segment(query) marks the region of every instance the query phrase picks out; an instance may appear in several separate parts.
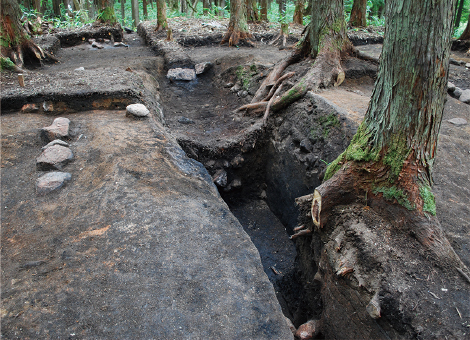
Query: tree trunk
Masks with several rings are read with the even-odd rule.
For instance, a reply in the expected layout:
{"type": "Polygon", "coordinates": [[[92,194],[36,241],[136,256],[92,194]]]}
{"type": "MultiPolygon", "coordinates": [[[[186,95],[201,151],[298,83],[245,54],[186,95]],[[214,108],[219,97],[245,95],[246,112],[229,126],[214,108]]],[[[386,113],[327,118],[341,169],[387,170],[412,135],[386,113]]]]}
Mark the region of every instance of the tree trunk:
{"type": "Polygon", "coordinates": [[[166,11],[166,5],[165,0],[157,0],[157,26],[156,30],[166,30],[168,27],[166,11]]]}
{"type": "Polygon", "coordinates": [[[222,8],[218,11],[218,15],[223,18],[225,15],[225,11],[226,1],[224,0],[219,0],[219,7],[222,8]]]}
{"type": "Polygon", "coordinates": [[[468,20],[466,28],[462,34],[459,38],[459,40],[470,40],[470,14],[469,16],[469,20],[468,20]]]}
{"type": "Polygon", "coordinates": [[[267,14],[268,12],[268,0],[260,0],[260,7],[261,5],[260,12],[260,20],[263,21],[267,22],[268,20],[267,14]]]}
{"type": "Polygon", "coordinates": [[[139,18],[139,7],[138,0],[131,0],[132,18],[134,26],[135,27],[137,27],[140,21],[139,18]]]}
{"type": "Polygon", "coordinates": [[[293,22],[299,25],[303,25],[303,16],[305,4],[304,6],[304,0],[297,0],[295,4],[295,9],[293,18],[293,22]]]}
{"type": "Polygon", "coordinates": [[[210,7],[210,0],[203,0],[203,15],[207,15],[209,13],[210,7]]]}
{"type": "Polygon", "coordinates": [[[457,28],[460,26],[460,23],[465,0],[460,0],[456,16],[454,27],[457,28]]]}
{"type": "Polygon", "coordinates": [[[148,18],[147,0],[142,0],[143,10],[143,14],[144,20],[147,20],[148,18]]]}
{"type": "Polygon", "coordinates": [[[126,0],[120,0],[121,6],[121,19],[122,25],[124,25],[125,19],[125,4],[126,0]]]}
{"type": "Polygon", "coordinates": [[[259,22],[260,20],[258,13],[257,5],[256,0],[245,0],[245,2],[247,13],[247,21],[250,22],[259,22]]]}
{"type": "Polygon", "coordinates": [[[367,25],[366,15],[367,5],[367,0],[354,0],[350,18],[349,25],[353,27],[366,27],[367,25]]]}
{"type": "Polygon", "coordinates": [[[53,12],[55,16],[60,16],[60,0],[52,0],[52,2],[53,12]]]}
{"type": "Polygon", "coordinates": [[[2,63],[3,65],[3,59],[9,58],[16,66],[15,70],[20,70],[17,68],[22,68],[25,62],[29,62],[40,61],[45,58],[45,54],[42,49],[31,41],[25,31],[21,23],[20,18],[22,13],[16,0],[1,0],[1,23],[0,48],[2,63]]]}
{"type": "Polygon", "coordinates": [[[116,24],[117,20],[114,9],[114,1],[112,0],[101,0],[100,3],[100,11],[97,19],[103,23],[109,24],[111,25],[116,24]]]}
{"type": "Polygon", "coordinates": [[[369,205],[399,228],[413,235],[440,265],[453,267],[468,278],[468,270],[455,253],[444,235],[436,217],[434,197],[431,191],[432,179],[432,165],[434,160],[447,90],[449,59],[455,5],[455,1],[444,1],[437,3],[432,0],[388,0],[386,4],[386,29],[380,65],[376,83],[365,118],[346,151],[330,164],[325,175],[326,182],[316,189],[312,207],[312,218],[317,226],[323,226],[330,209],[342,200],[346,203],[367,198],[369,205]],[[340,193],[341,199],[333,198],[340,193]]]}
{"type": "Polygon", "coordinates": [[[246,8],[243,0],[230,0],[230,19],[229,24],[228,31],[222,40],[221,44],[227,43],[231,46],[236,46],[240,40],[248,42],[250,44],[252,44],[250,40],[251,36],[249,32],[246,15],[246,8]]]}

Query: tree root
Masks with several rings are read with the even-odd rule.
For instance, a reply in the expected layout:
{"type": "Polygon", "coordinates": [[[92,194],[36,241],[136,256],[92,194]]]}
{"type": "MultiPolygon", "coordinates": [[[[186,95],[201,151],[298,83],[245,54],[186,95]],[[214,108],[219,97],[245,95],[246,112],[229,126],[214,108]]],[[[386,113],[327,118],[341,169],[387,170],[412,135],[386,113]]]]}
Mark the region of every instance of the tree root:
{"type": "Polygon", "coordinates": [[[278,93],[282,90],[283,84],[280,84],[280,85],[276,91],[274,93],[272,97],[269,101],[265,111],[265,113],[263,117],[263,126],[266,126],[267,124],[267,120],[269,116],[270,109],[273,102],[277,97],[278,93]]]}
{"type": "Polygon", "coordinates": [[[229,30],[226,34],[222,40],[220,44],[222,45],[226,43],[228,43],[229,47],[233,46],[237,46],[240,42],[243,42],[247,44],[252,47],[256,47],[256,44],[251,40],[252,36],[250,33],[237,31],[234,30],[232,31],[229,30]]]}
{"type": "Polygon", "coordinates": [[[318,228],[323,228],[327,221],[333,206],[358,202],[364,199],[366,191],[368,193],[367,202],[372,209],[385,218],[399,230],[410,234],[425,248],[434,262],[444,269],[449,267],[458,271],[466,281],[470,284],[470,271],[457,255],[446,237],[436,217],[426,215],[417,209],[411,211],[399,204],[388,201],[381,196],[369,193],[370,181],[361,174],[360,168],[347,165],[340,169],[334,176],[315,189],[313,196],[310,213],[314,225],[318,228]]]}

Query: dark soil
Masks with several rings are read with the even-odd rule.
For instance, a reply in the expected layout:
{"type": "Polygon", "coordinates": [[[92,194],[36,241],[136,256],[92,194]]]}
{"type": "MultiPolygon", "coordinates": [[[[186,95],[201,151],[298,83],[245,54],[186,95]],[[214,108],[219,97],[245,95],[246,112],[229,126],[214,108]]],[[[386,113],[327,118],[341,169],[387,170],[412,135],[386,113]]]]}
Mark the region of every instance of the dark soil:
{"type": "MultiPolygon", "coordinates": [[[[155,97],[166,128],[182,147],[188,156],[202,162],[212,177],[224,170],[227,174],[227,185],[219,186],[219,190],[259,251],[265,272],[273,284],[284,313],[298,326],[310,317],[319,317],[319,302],[310,296],[313,309],[298,301],[306,298],[304,288],[318,294],[319,287],[300,287],[300,275],[294,267],[295,246],[288,238],[296,224],[298,211],[293,202],[295,198],[311,192],[321,181],[325,163],[331,162],[344,149],[365,112],[373,87],[377,65],[352,58],[344,61],[347,79],[339,88],[323,90],[319,93],[338,109],[340,125],[329,126],[325,120],[331,112],[330,107],[320,110],[321,104],[306,98],[273,117],[267,130],[261,127],[260,117],[233,113],[235,109],[250,101],[257,88],[272,66],[292,51],[266,44],[277,34],[278,28],[265,25],[251,26],[258,44],[256,48],[244,47],[232,48],[216,45],[217,40],[225,32],[226,22],[221,23],[176,19],[172,23],[175,41],[181,44],[193,63],[212,62],[212,68],[192,82],[172,82],[166,78],[167,67],[164,56],[156,55],[154,50],[145,46],[137,33],[123,35],[123,41],[128,47],[116,47],[103,43],[105,49],[97,50],[87,43],[59,49],[56,54],[60,62],[56,64],[47,64],[25,75],[27,88],[18,88],[16,74],[2,74],[2,111],[6,108],[18,110],[26,98],[34,98],[36,91],[66,95],[69,88],[80,93],[80,87],[97,92],[123,84],[130,79],[135,83],[134,93],[125,92],[129,99],[120,106],[137,99],[139,93],[148,98],[143,85],[156,91],[155,97]],[[290,170],[281,172],[290,161],[294,165],[290,170]],[[83,66],[86,71],[73,71],[83,66]],[[232,89],[238,82],[239,90],[232,89]],[[144,80],[132,80],[137,76],[144,80]]],[[[469,175],[470,163],[469,125],[455,126],[446,120],[460,116],[470,122],[470,107],[449,97],[441,134],[435,173],[438,215],[445,230],[460,257],[469,267],[470,239],[468,233],[470,214],[468,203],[470,199],[469,175]]],[[[464,67],[451,65],[450,80],[463,89],[470,88],[470,71],[464,67]]],[[[355,34],[356,44],[378,42],[377,34],[363,31],[355,34]]],[[[468,312],[460,317],[450,311],[444,316],[466,325],[455,334],[464,334],[470,322],[468,312]]],[[[300,78],[312,64],[306,60],[287,68],[297,73],[291,83],[300,78]]],[[[2,145],[2,167],[9,161],[7,152],[21,152],[22,148],[15,149],[15,142],[2,145]]],[[[381,45],[363,45],[360,49],[377,57],[380,53],[381,45]]],[[[291,44],[299,39],[303,27],[291,27],[291,44]]],[[[463,301],[469,296],[465,290],[452,293],[456,299],[463,301]]],[[[9,118],[9,125],[28,117],[15,114],[9,118]]],[[[42,258],[42,252],[33,247],[28,252],[35,258],[42,258]]],[[[2,192],[8,188],[16,182],[2,179],[2,192]]],[[[437,277],[432,283],[436,289],[447,288],[437,277]]],[[[414,275],[424,277],[429,268],[420,268],[414,275]]],[[[463,53],[455,52],[453,58],[465,61],[463,53]]],[[[414,309],[423,310],[430,308],[426,302],[414,309]]],[[[430,303],[435,311],[446,307],[430,303]]],[[[399,313],[394,306],[387,306],[388,310],[399,313]]],[[[6,126],[2,128],[2,139],[7,132],[6,126]]],[[[23,160],[35,156],[24,153],[23,160]]],[[[2,211],[6,205],[2,193],[2,211]]],[[[15,279],[13,274],[6,279],[15,279]]],[[[3,252],[2,257],[11,255],[3,252]]]]}

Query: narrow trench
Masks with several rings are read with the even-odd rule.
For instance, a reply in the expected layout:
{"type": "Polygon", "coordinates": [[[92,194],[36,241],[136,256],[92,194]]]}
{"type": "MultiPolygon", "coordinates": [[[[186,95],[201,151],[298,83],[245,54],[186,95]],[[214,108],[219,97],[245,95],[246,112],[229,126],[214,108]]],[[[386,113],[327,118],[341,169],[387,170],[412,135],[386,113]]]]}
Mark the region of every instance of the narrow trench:
{"type": "MultiPolygon", "coordinates": [[[[302,302],[307,300],[305,291],[301,282],[301,274],[295,265],[297,253],[295,243],[289,238],[293,233],[292,228],[297,222],[295,218],[284,225],[268,203],[276,201],[276,213],[292,216],[292,212],[279,211],[278,207],[283,205],[282,198],[270,197],[267,188],[266,167],[274,149],[269,147],[270,141],[270,132],[263,131],[255,136],[248,136],[244,142],[233,144],[228,148],[223,146],[217,147],[207,145],[181,136],[186,133],[180,131],[176,133],[172,128],[184,130],[185,126],[184,120],[179,129],[174,123],[166,124],[170,132],[176,134],[179,143],[188,156],[202,163],[214,179],[220,194],[253,242],[259,252],[264,271],[273,285],[284,315],[297,327],[311,319],[319,316],[321,312],[321,304],[310,306],[302,302]],[[217,180],[217,176],[223,176],[222,184],[217,180]],[[252,146],[247,149],[246,144],[252,146]]],[[[171,115],[184,118],[184,108],[191,106],[192,110],[206,110],[206,106],[196,104],[195,98],[205,96],[217,96],[210,89],[211,79],[204,79],[198,84],[176,83],[167,81],[164,74],[158,74],[157,78],[160,84],[162,103],[165,120],[176,120],[171,115]],[[178,102],[177,109],[173,106],[178,102]]],[[[203,112],[199,118],[210,121],[211,116],[204,117],[203,112]]],[[[198,125],[197,121],[190,126],[198,125]]]]}

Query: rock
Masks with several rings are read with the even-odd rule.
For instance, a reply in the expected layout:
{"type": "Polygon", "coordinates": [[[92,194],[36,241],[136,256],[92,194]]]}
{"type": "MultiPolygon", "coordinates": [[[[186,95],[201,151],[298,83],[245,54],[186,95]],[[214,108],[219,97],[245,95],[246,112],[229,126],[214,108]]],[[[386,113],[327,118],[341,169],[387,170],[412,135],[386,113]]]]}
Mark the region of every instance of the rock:
{"type": "Polygon", "coordinates": [[[74,69],[74,71],[83,71],[86,69],[84,67],[81,67],[74,69]]]}
{"type": "Polygon", "coordinates": [[[233,188],[240,188],[242,185],[242,183],[240,179],[235,179],[231,182],[230,186],[233,188]]]}
{"type": "Polygon", "coordinates": [[[455,65],[460,66],[460,62],[452,58],[449,58],[449,63],[455,65]]]}
{"type": "Polygon", "coordinates": [[[230,165],[234,168],[240,168],[244,162],[244,159],[242,155],[237,155],[231,160],[230,165]]]}
{"type": "Polygon", "coordinates": [[[39,110],[39,106],[36,104],[25,104],[21,109],[22,112],[25,113],[31,113],[38,112],[39,110]]]}
{"type": "Polygon", "coordinates": [[[54,107],[52,102],[46,102],[46,100],[43,104],[43,108],[44,112],[52,112],[54,109],[54,107]]]}
{"type": "Polygon", "coordinates": [[[196,75],[199,75],[204,73],[210,69],[214,65],[210,62],[204,62],[195,65],[195,71],[196,75]]]}
{"type": "Polygon", "coordinates": [[[167,77],[168,79],[176,81],[191,81],[195,79],[196,78],[196,74],[194,69],[184,68],[174,68],[168,70],[167,77]]]}
{"type": "Polygon", "coordinates": [[[108,44],[112,41],[109,39],[103,39],[103,42],[107,44],[108,44]]]}
{"type": "Polygon", "coordinates": [[[243,98],[245,98],[248,94],[248,92],[244,90],[240,91],[236,94],[240,97],[243,98]]]}
{"type": "Polygon", "coordinates": [[[449,123],[459,126],[468,124],[467,123],[467,121],[463,118],[451,118],[453,119],[449,119],[448,121],[449,123]]]}
{"type": "Polygon", "coordinates": [[[465,89],[467,90],[462,91],[462,93],[459,98],[459,100],[465,103],[470,104],[470,89],[465,89]]]}
{"type": "Polygon", "coordinates": [[[62,140],[58,139],[52,141],[43,147],[42,146],[42,150],[44,150],[54,145],[60,145],[65,147],[69,147],[70,145],[66,142],[62,140]]]}
{"type": "Polygon", "coordinates": [[[236,83],[238,84],[236,84],[229,90],[233,93],[235,93],[241,90],[241,88],[240,84],[236,83]]]}
{"type": "Polygon", "coordinates": [[[218,186],[223,188],[227,186],[227,174],[225,170],[221,169],[219,169],[213,176],[212,178],[214,183],[218,186]]]}
{"type": "Polygon", "coordinates": [[[94,44],[92,43],[96,42],[96,39],[92,38],[88,39],[89,44],[94,44]]]}
{"type": "Polygon", "coordinates": [[[470,63],[466,63],[465,66],[466,68],[470,68],[470,63]]]}
{"type": "Polygon", "coordinates": [[[313,147],[309,139],[302,139],[300,143],[300,151],[306,153],[310,153],[312,151],[313,147]]]}
{"type": "Polygon", "coordinates": [[[40,195],[44,195],[60,188],[67,182],[71,180],[71,174],[62,172],[51,172],[42,176],[37,180],[36,185],[36,192],[40,195]]]}
{"type": "Polygon", "coordinates": [[[96,42],[93,42],[91,46],[98,49],[103,49],[104,47],[104,46],[96,42]]]}
{"type": "Polygon", "coordinates": [[[124,42],[115,42],[114,45],[114,47],[127,47],[125,48],[129,47],[128,45],[123,43],[124,42]]]}
{"type": "MultiPolygon", "coordinates": [[[[41,131],[41,138],[47,143],[57,139],[69,138],[69,132],[70,120],[66,118],[60,117],[56,118],[50,126],[42,128],[41,131]]],[[[46,102],[42,105],[45,106],[46,102]]]]}
{"type": "Polygon", "coordinates": [[[53,145],[43,150],[41,155],[37,159],[37,166],[38,170],[46,171],[55,169],[60,170],[68,163],[73,160],[73,154],[71,150],[67,147],[60,145],[53,145]]]}
{"type": "Polygon", "coordinates": [[[180,117],[179,119],[178,117],[178,122],[182,124],[194,124],[196,123],[192,120],[186,117],[180,117]]]}
{"type": "Polygon", "coordinates": [[[447,91],[450,92],[454,92],[456,87],[453,83],[449,82],[448,81],[447,87],[447,91]]]}
{"type": "Polygon", "coordinates": [[[227,83],[223,86],[226,88],[230,88],[234,86],[234,84],[229,82],[230,83],[227,83]]]}
{"type": "Polygon", "coordinates": [[[128,27],[123,27],[123,28],[127,34],[131,34],[134,33],[134,30],[128,27]]]}
{"type": "Polygon", "coordinates": [[[295,334],[294,334],[296,338],[303,340],[312,339],[318,332],[318,330],[316,326],[316,321],[312,320],[311,320],[306,323],[302,324],[297,330],[295,334]]]}
{"type": "Polygon", "coordinates": [[[459,87],[455,87],[455,90],[453,92],[453,96],[458,99],[459,99],[463,91],[459,87]]]}
{"type": "Polygon", "coordinates": [[[131,115],[137,117],[145,117],[149,115],[151,113],[150,112],[146,107],[145,105],[141,104],[131,104],[126,107],[126,111],[127,115],[131,115]]]}

